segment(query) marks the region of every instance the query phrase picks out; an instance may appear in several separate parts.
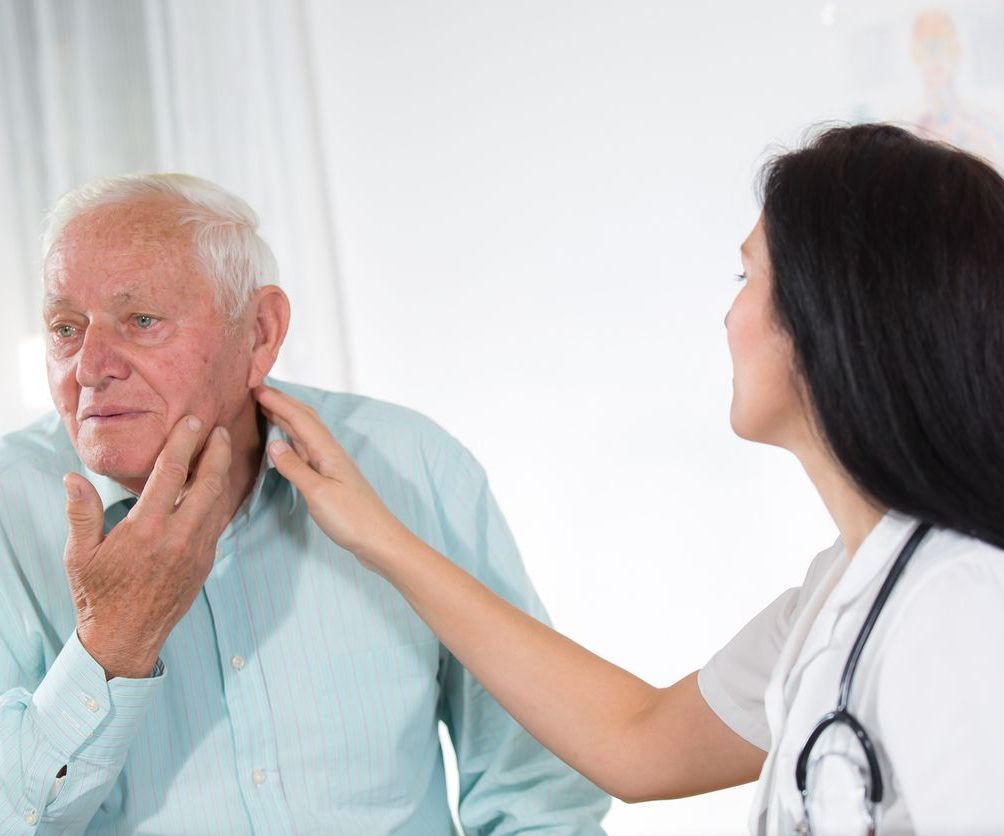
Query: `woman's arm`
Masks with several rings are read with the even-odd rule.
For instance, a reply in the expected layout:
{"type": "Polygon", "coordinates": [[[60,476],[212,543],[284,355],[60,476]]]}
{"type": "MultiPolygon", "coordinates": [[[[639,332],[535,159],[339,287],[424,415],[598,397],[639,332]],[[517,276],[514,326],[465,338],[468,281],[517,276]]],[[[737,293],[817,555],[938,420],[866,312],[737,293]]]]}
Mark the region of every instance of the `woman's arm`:
{"type": "Polygon", "coordinates": [[[294,450],[268,450],[278,470],[300,489],[317,524],[336,542],[353,553],[363,564],[388,578],[451,652],[534,737],[603,789],[627,801],[680,797],[744,783],[757,778],[766,754],[729,729],[708,706],[698,690],[696,673],[660,690],[590,652],[511,605],[410,533],[388,510],[312,410],[280,391],[264,387],[254,391],[269,419],[280,426],[293,442],[294,450]]]}

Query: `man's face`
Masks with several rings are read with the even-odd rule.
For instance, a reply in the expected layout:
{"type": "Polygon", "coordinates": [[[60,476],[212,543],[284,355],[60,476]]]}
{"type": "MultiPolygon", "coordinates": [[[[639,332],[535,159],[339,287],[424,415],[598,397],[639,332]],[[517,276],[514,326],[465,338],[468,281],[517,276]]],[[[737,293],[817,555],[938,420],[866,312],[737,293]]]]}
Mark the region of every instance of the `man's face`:
{"type": "Polygon", "coordinates": [[[45,262],[45,297],[43,312],[47,334],[46,360],[51,395],[77,451],[86,466],[140,491],[173,425],[187,413],[201,417],[205,435],[217,424],[229,426],[247,403],[251,342],[246,325],[228,334],[225,318],[216,307],[212,284],[203,276],[193,250],[190,225],[178,226],[175,213],[178,203],[159,197],[94,208],[73,219],[45,262]]]}

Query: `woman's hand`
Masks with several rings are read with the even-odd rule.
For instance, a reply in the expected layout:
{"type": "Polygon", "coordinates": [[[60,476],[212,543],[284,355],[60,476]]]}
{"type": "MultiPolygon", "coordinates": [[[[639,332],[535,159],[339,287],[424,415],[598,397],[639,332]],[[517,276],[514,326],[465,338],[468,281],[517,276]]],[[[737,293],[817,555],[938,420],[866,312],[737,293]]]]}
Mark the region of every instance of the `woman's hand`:
{"type": "Polygon", "coordinates": [[[281,441],[271,442],[267,452],[280,473],[297,487],[305,498],[310,515],[330,539],[356,556],[366,567],[383,574],[394,557],[406,553],[404,547],[414,535],[390,512],[348,455],[337,442],[312,408],[277,389],[262,385],[252,390],[268,420],[282,429],[292,441],[292,447],[281,441]]]}

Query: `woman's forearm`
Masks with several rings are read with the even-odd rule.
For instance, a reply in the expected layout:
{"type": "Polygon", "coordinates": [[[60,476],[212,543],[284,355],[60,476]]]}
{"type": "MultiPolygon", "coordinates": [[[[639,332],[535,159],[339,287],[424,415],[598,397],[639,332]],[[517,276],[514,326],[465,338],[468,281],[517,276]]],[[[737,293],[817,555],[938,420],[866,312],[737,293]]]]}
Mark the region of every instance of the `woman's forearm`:
{"type": "Polygon", "coordinates": [[[267,417],[289,435],[293,447],[275,440],[268,451],[278,470],[306,496],[312,518],[333,541],[357,556],[362,563],[390,580],[454,655],[511,714],[544,745],[607,791],[626,800],[676,797],[738,784],[756,778],[765,754],[728,728],[702,699],[694,673],[667,688],[657,689],[593,654],[515,608],[418,539],[393,516],[311,409],[278,390],[260,386],[254,391],[267,417]]]}
{"type": "Polygon", "coordinates": [[[615,795],[632,795],[624,785],[638,765],[638,753],[630,751],[635,727],[658,697],[659,691],[635,676],[593,654],[505,601],[442,555],[411,536],[396,546],[394,558],[381,560],[382,571],[453,654],[529,733],[592,781],[615,795]]]}
{"type": "Polygon", "coordinates": [[[453,654],[530,734],[601,788],[626,802],[683,797],[749,782],[758,776],[766,754],[729,729],[702,699],[694,672],[667,688],[657,688],[601,658],[513,606],[420,540],[409,535],[397,540],[380,562],[381,570],[453,654]]]}

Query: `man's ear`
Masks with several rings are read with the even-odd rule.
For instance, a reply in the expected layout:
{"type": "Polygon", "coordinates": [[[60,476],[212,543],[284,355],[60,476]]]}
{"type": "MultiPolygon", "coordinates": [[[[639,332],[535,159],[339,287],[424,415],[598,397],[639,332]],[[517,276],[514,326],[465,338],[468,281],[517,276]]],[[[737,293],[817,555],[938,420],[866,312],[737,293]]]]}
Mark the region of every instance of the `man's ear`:
{"type": "Polygon", "coordinates": [[[256,290],[250,301],[248,314],[254,316],[254,340],[252,346],[247,384],[250,389],[260,385],[274,364],[286,334],[290,318],[290,303],[284,292],[277,285],[268,285],[256,290]]]}

